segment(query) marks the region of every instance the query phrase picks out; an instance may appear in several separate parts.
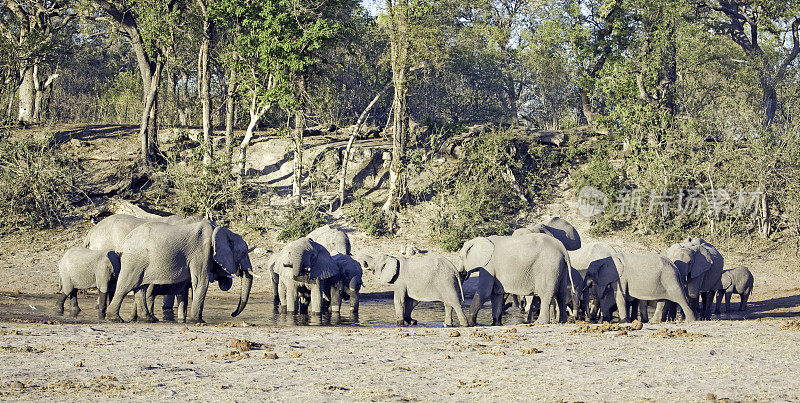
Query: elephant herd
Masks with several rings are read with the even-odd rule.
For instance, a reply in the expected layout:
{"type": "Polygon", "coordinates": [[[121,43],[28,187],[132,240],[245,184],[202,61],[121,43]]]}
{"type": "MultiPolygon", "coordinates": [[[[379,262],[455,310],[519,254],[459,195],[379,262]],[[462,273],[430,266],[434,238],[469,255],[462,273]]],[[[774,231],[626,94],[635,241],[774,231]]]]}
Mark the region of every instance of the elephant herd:
{"type": "MultiPolygon", "coordinates": [[[[416,325],[411,313],[419,301],[442,301],[445,309],[444,325],[475,326],[480,308],[490,300],[493,325],[501,325],[504,312],[511,306],[510,297],[526,312],[529,323],[537,313],[536,323],[566,322],[569,318],[610,321],[615,309],[621,322],[637,318],[648,321],[648,305],[655,305],[654,320],[677,320],[679,311],[686,320],[709,319],[715,295],[717,314],[724,295],[728,309],[732,293],[740,294],[740,310],[744,310],[753,286],[753,276],[745,266],[724,270],[724,258],[715,247],[701,238],[690,238],[669,248],[664,255],[619,252],[605,243],[582,244],[576,228],[557,216],[541,223],[516,230],[512,235],[479,237],[464,243],[456,265],[444,256],[414,250],[399,256],[383,254],[353,258],[349,236],[343,231],[326,225],[288,244],[270,256],[265,268],[272,283],[275,309],[281,313],[307,312],[340,314],[343,301],[348,301],[351,313],[358,313],[363,270],[370,271],[379,282],[392,285],[397,326],[416,325]],[[477,290],[466,312],[461,308],[464,297],[463,282],[477,273],[477,290]]],[[[134,318],[154,322],[153,303],[155,295],[165,295],[165,312],[172,312],[173,294],[178,299],[178,321],[201,322],[203,304],[209,284],[215,281],[224,292],[232,287],[234,275],[241,279],[241,293],[234,317],[246,307],[254,275],[246,242],[240,236],[207,219],[177,216],[141,218],[117,213],[100,221],[87,235],[83,247],[70,248],[59,263],[60,287],[55,312],[63,315],[65,299],[70,298],[73,316],[78,314],[76,290],[98,287],[98,316],[120,322],[119,309],[124,296],[134,290],[135,305],[134,318]],[[192,290],[192,310],[187,317],[188,289],[192,290]]]]}

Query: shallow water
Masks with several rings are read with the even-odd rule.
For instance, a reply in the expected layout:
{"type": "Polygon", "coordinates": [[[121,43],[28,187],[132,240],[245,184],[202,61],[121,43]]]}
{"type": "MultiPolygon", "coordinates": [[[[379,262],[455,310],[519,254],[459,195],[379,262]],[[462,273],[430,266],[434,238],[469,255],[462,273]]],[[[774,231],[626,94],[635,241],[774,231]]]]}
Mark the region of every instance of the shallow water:
{"type": "MultiPolygon", "coordinates": [[[[274,311],[271,295],[252,295],[245,310],[236,318],[230,317],[238,302],[238,296],[222,297],[213,296],[206,299],[203,314],[204,321],[211,325],[248,323],[248,325],[277,327],[298,326],[348,326],[393,327],[396,323],[393,300],[391,293],[362,294],[358,316],[353,317],[349,309],[349,302],[342,302],[342,313],[337,316],[329,313],[321,315],[295,314],[280,314],[274,311]]],[[[79,305],[82,310],[77,318],[72,318],[69,314],[69,300],[65,305],[65,316],[56,316],[53,311],[56,299],[54,294],[0,294],[0,321],[54,321],[66,323],[98,323],[96,307],[96,294],[79,296],[79,305]]],[[[419,322],[416,326],[431,327],[443,327],[444,309],[442,302],[420,302],[412,312],[412,317],[419,322]]],[[[524,323],[525,316],[520,313],[518,308],[510,307],[503,317],[504,324],[515,324],[524,323]]],[[[487,302],[479,312],[478,323],[482,325],[491,325],[491,305],[487,302]]],[[[133,308],[133,298],[130,294],[122,305],[121,314],[124,319],[130,318],[133,308]]],[[[160,320],[164,320],[161,305],[161,297],[156,298],[155,314],[160,320]]],[[[469,307],[469,298],[463,305],[465,312],[469,307]]]]}

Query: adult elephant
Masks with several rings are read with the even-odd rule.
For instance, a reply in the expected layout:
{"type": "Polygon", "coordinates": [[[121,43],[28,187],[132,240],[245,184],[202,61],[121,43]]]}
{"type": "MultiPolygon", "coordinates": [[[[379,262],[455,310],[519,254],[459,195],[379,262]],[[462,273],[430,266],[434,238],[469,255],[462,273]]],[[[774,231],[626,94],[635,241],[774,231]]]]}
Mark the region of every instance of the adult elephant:
{"type": "MultiPolygon", "coordinates": [[[[137,208],[142,217],[126,214],[114,214],[105,218],[92,227],[84,239],[84,247],[93,250],[108,250],[121,251],[123,242],[127,235],[136,228],[146,223],[155,222],[177,225],[190,224],[204,221],[216,226],[214,222],[201,217],[187,217],[179,215],[160,216],[153,214],[147,213],[137,208]]],[[[167,289],[160,286],[154,295],[164,295],[162,311],[165,318],[171,318],[173,314],[174,303],[177,296],[180,304],[181,295],[173,295],[162,291],[167,289]]],[[[232,286],[232,278],[216,276],[220,290],[227,291],[232,286]]],[[[137,319],[139,312],[134,311],[133,320],[137,319]]]]}
{"type": "Polygon", "coordinates": [[[351,312],[357,313],[359,305],[360,291],[362,284],[362,268],[360,263],[351,257],[351,245],[349,237],[345,231],[326,225],[313,230],[307,237],[325,247],[340,268],[341,278],[343,287],[341,295],[341,299],[349,299],[351,312]]]}
{"type": "MultiPolygon", "coordinates": [[[[468,319],[470,325],[475,326],[479,310],[485,301],[491,300],[492,308],[493,325],[502,325],[503,301],[505,293],[525,296],[530,295],[538,295],[543,307],[548,306],[556,295],[563,276],[569,276],[570,260],[563,244],[551,236],[539,233],[511,236],[496,236],[475,238],[465,243],[460,252],[461,262],[458,272],[466,272],[479,269],[478,289],[471,304],[468,319]]],[[[541,309],[536,323],[550,323],[551,317],[549,309],[541,309]]],[[[566,318],[566,299],[557,300],[561,318],[566,318]]],[[[533,310],[527,315],[530,322],[533,310]]]]}
{"type": "MultiPolygon", "coordinates": [[[[676,266],[684,283],[691,307],[700,319],[706,319],[710,317],[712,301],[715,293],[719,287],[724,265],[724,259],[717,249],[707,242],[700,238],[687,238],[684,242],[672,245],[665,254],[676,266]]],[[[662,317],[672,319],[674,315],[674,305],[666,304],[662,317]]],[[[657,315],[661,312],[662,305],[658,304],[657,315]]]]}
{"type": "Polygon", "coordinates": [[[679,304],[686,313],[686,319],[693,322],[695,318],[689,306],[678,269],[668,258],[655,254],[616,253],[609,257],[593,262],[587,270],[585,282],[591,293],[598,298],[602,297],[599,293],[605,293],[608,286],[613,293],[622,323],[628,321],[628,315],[627,302],[634,298],[641,301],[658,300],[669,300],[679,304]]]}
{"type": "Polygon", "coordinates": [[[173,225],[162,223],[145,223],[133,229],[124,240],[121,249],[121,267],[115,295],[109,307],[109,320],[120,322],[119,310],[123,299],[130,291],[135,290],[137,312],[144,313],[143,320],[152,322],[156,320],[146,303],[146,293],[149,285],[177,285],[190,281],[193,297],[191,314],[187,322],[202,322],[202,310],[209,283],[220,278],[229,278],[234,274],[241,277],[241,291],[239,303],[232,316],[237,316],[246,306],[252,284],[252,267],[249,257],[250,250],[242,237],[221,226],[215,226],[206,219],[192,224],[173,225]]]}
{"type": "Polygon", "coordinates": [[[338,312],[341,304],[341,293],[344,287],[340,268],[332,258],[327,248],[307,237],[303,237],[284,246],[270,261],[268,269],[271,273],[280,305],[279,311],[297,313],[297,301],[300,292],[310,292],[310,313],[317,314],[322,313],[322,304],[323,292],[330,295],[330,306],[332,311],[338,312]]]}
{"type": "Polygon", "coordinates": [[[552,236],[558,240],[563,244],[567,251],[574,251],[581,248],[581,239],[577,230],[567,221],[559,217],[554,217],[537,224],[515,230],[511,236],[516,236],[534,233],[540,233],[552,236]]]}

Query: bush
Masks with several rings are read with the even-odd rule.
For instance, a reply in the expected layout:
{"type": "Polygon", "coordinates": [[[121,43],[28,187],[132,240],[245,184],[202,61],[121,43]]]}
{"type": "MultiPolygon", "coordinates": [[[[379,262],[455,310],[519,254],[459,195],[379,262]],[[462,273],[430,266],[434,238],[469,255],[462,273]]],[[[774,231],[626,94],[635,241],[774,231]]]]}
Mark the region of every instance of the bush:
{"type": "Polygon", "coordinates": [[[64,219],[75,212],[70,200],[77,195],[76,181],[78,169],[74,160],[63,153],[55,150],[53,134],[45,134],[38,138],[24,136],[14,137],[0,133],[0,227],[5,229],[20,226],[27,226],[37,228],[50,228],[62,223],[64,219]]]}
{"type": "Polygon", "coordinates": [[[370,236],[377,237],[389,235],[391,234],[389,223],[378,204],[372,202],[364,198],[357,198],[351,206],[349,210],[349,214],[353,222],[358,226],[360,230],[370,236]]]}
{"type": "Polygon", "coordinates": [[[314,203],[301,207],[292,207],[286,216],[286,219],[280,224],[280,230],[277,239],[280,241],[289,241],[298,239],[305,236],[315,229],[326,224],[320,212],[320,203],[314,203]]]}
{"type": "MultiPolygon", "coordinates": [[[[518,156],[512,133],[505,131],[493,131],[464,142],[465,157],[459,161],[457,168],[444,175],[438,190],[443,193],[440,215],[433,220],[433,232],[444,249],[448,251],[455,251],[460,249],[464,241],[480,236],[499,235],[509,234],[515,226],[519,212],[530,207],[514,189],[509,182],[508,172],[511,172],[523,194],[530,200],[540,201],[546,197],[548,187],[545,179],[553,180],[551,176],[538,170],[538,168],[522,165],[526,158],[518,156]]],[[[537,148],[530,151],[533,156],[548,152],[537,148]]],[[[548,170],[551,161],[547,161],[548,170]]]]}
{"type": "Polygon", "coordinates": [[[239,189],[228,165],[216,154],[210,165],[203,167],[200,152],[188,160],[179,160],[175,155],[168,157],[165,173],[174,194],[168,199],[179,214],[190,216],[204,216],[214,220],[226,219],[227,213],[238,203],[242,203],[242,193],[239,189]]]}

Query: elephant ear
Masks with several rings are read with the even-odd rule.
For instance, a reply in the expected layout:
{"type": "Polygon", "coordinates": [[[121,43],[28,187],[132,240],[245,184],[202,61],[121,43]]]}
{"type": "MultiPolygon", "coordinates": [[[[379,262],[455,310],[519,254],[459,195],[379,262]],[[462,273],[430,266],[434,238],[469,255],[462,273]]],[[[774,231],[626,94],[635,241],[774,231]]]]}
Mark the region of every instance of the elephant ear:
{"type": "Polygon", "coordinates": [[[237,267],[230,241],[232,235],[231,231],[224,227],[219,226],[214,229],[212,238],[213,246],[213,259],[226,271],[231,274],[236,273],[237,267]]]}
{"type": "Polygon", "coordinates": [[[340,274],[340,269],[337,263],[333,259],[328,251],[321,245],[315,242],[312,242],[314,252],[312,255],[310,263],[310,279],[314,280],[319,279],[321,280],[330,278],[340,274]]]}
{"type": "Polygon", "coordinates": [[[379,268],[379,280],[385,283],[393,284],[396,279],[399,273],[399,269],[400,263],[398,259],[388,255],[382,263],[382,267],[379,268]]]}
{"type": "Polygon", "coordinates": [[[595,261],[590,264],[590,269],[594,266],[595,273],[595,278],[597,282],[597,286],[601,289],[605,289],[610,284],[619,279],[622,265],[617,256],[610,256],[595,261]]]}
{"type": "Polygon", "coordinates": [[[494,251],[494,244],[487,238],[480,237],[469,241],[462,247],[461,258],[466,269],[470,270],[478,268],[485,268],[491,259],[494,251]]]}
{"type": "Polygon", "coordinates": [[[689,278],[696,278],[710,269],[711,269],[713,260],[707,249],[699,245],[696,245],[691,248],[692,254],[692,258],[689,264],[689,278]]]}
{"type": "Polygon", "coordinates": [[[721,289],[729,289],[732,285],[732,278],[730,270],[727,270],[722,273],[720,280],[721,283],[720,286],[721,289]]]}
{"type": "Polygon", "coordinates": [[[682,281],[685,281],[690,271],[689,264],[691,261],[691,251],[680,244],[673,244],[668,250],[666,254],[667,258],[674,263],[681,277],[682,281]]]}

